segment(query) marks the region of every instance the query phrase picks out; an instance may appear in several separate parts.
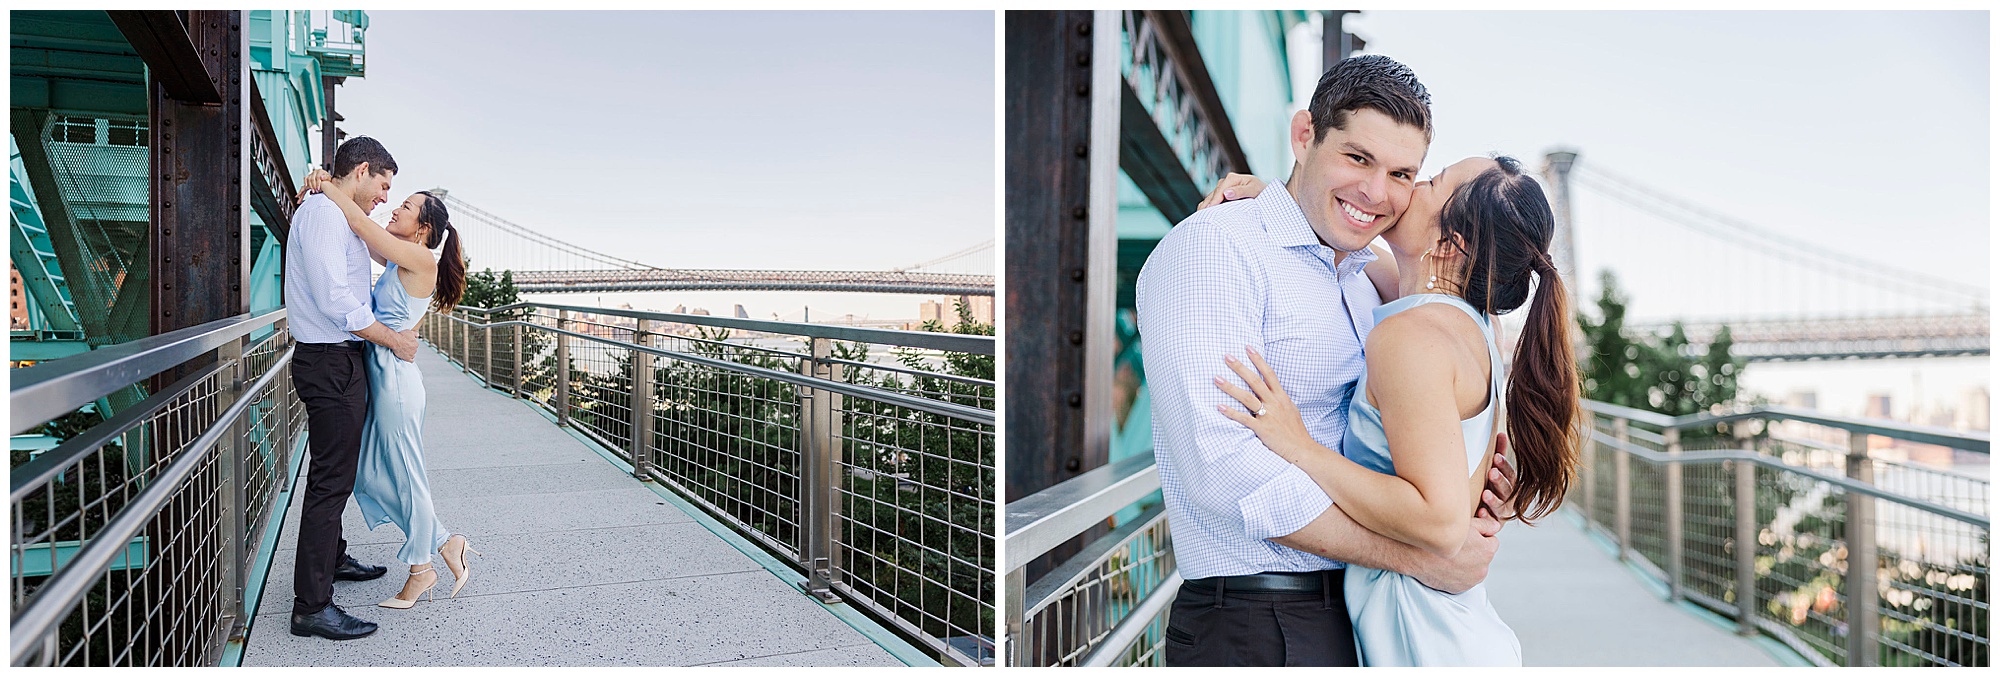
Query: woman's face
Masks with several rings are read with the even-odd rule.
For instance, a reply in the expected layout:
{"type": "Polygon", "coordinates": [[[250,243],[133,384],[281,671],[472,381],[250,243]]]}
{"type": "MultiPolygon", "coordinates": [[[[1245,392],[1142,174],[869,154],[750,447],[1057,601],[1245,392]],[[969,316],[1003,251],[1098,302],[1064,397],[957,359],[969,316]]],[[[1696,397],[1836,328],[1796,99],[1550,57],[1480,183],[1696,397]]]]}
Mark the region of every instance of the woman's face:
{"type": "Polygon", "coordinates": [[[422,194],[412,194],[396,208],[392,211],[390,221],[386,228],[391,234],[401,239],[422,243],[425,241],[415,238],[428,229],[418,223],[418,215],[427,197],[422,194]]]}
{"type": "Polygon", "coordinates": [[[1484,157],[1471,157],[1460,161],[1439,172],[1429,180],[1418,182],[1415,186],[1409,207],[1400,223],[1384,235],[1385,242],[1398,254],[1418,255],[1436,245],[1440,236],[1439,217],[1444,204],[1458,187],[1497,165],[1495,160],[1484,157]]]}

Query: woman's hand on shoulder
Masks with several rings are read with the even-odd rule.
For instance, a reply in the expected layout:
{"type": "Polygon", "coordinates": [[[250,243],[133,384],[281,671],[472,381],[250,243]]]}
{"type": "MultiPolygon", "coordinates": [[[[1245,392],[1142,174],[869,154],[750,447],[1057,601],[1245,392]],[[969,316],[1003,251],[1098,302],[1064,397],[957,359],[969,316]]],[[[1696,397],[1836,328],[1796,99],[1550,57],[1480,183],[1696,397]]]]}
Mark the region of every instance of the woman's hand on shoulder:
{"type": "Polygon", "coordinates": [[[1255,176],[1243,174],[1229,173],[1210,191],[1198,205],[1197,210],[1203,209],[1230,201],[1253,198],[1260,194],[1267,184],[1255,176]]]}
{"type": "Polygon", "coordinates": [[[324,169],[315,167],[308,172],[301,184],[301,189],[296,199],[296,203],[302,204],[310,194],[321,192],[323,185],[331,182],[331,176],[324,169]]]}

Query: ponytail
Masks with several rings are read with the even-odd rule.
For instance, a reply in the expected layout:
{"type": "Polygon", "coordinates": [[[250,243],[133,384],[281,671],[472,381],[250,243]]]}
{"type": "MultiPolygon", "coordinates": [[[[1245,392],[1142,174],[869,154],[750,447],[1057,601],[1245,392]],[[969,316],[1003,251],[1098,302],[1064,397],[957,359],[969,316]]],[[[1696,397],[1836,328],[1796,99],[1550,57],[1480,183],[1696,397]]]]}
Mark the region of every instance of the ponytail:
{"type": "Polygon", "coordinates": [[[435,249],[442,242],[443,248],[438,265],[433,296],[433,308],[439,311],[448,311],[454,308],[462,298],[467,284],[467,262],[463,255],[459,234],[449,220],[448,212],[441,199],[427,191],[418,191],[426,198],[419,212],[419,223],[432,229],[424,246],[435,249]]]}
{"type": "Polygon", "coordinates": [[[1510,455],[1519,477],[1511,503],[1526,524],[1554,512],[1567,492],[1580,459],[1581,417],[1577,373],[1571,338],[1567,295],[1561,277],[1545,256],[1538,254],[1532,259],[1538,283],[1523,331],[1519,336],[1506,398],[1510,455]]]}

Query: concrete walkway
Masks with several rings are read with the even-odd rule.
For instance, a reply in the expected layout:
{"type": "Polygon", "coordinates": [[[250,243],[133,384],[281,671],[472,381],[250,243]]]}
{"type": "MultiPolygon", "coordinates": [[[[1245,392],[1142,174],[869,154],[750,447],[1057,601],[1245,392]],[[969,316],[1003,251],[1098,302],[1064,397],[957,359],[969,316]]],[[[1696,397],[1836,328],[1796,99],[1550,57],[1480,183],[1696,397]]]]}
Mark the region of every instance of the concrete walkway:
{"type": "Polygon", "coordinates": [[[1760,644],[1688,609],[1667,602],[1583,532],[1569,514],[1560,513],[1539,521],[1533,528],[1512,522],[1501,532],[1501,546],[1486,580],[1490,599],[1501,616],[1517,632],[1526,666],[1777,666],[1782,664],[1760,644]]]}
{"type": "Polygon", "coordinates": [[[298,503],[291,506],[242,660],[244,666],[638,665],[887,666],[904,665],[870,637],[905,648],[879,627],[820,605],[754,559],[521,403],[484,388],[428,348],[419,353],[429,399],[424,442],[437,512],[451,530],[467,534],[483,556],[470,556],[473,576],[458,599],[446,599],[453,580],[441,563],[437,599],[401,612],[374,605],[399,591],[408,567],[393,560],[403,536],[392,524],[367,532],[352,501],[343,528],[353,556],[365,563],[390,566],[390,574],[373,581],[336,583],[335,604],[382,627],[369,638],[340,642],[289,634],[298,503]]]}

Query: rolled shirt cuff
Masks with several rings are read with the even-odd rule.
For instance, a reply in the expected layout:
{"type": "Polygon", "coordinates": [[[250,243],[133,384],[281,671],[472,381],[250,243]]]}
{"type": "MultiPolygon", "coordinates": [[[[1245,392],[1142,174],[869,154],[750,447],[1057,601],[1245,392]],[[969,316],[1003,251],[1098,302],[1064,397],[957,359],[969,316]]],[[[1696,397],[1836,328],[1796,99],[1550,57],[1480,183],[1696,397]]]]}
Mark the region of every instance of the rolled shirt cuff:
{"type": "Polygon", "coordinates": [[[1304,528],[1333,504],[1331,500],[1313,479],[1295,465],[1286,464],[1279,474],[1239,500],[1238,507],[1248,536],[1253,539],[1264,540],[1287,536],[1304,528]]]}
{"type": "Polygon", "coordinates": [[[367,328],[377,322],[372,309],[366,306],[361,306],[346,314],[344,318],[342,328],[349,332],[357,332],[367,328]]]}

